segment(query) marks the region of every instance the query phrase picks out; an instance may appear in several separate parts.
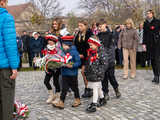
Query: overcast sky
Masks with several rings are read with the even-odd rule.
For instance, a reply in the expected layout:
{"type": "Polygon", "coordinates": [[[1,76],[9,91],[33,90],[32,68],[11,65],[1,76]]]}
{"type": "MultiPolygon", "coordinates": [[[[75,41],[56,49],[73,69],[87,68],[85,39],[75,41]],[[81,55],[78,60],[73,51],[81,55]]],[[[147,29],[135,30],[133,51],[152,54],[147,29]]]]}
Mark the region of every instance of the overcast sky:
{"type": "MultiPolygon", "coordinates": [[[[75,13],[79,14],[80,10],[78,9],[77,9],[79,1],[80,0],[57,0],[60,1],[61,4],[63,4],[61,5],[65,7],[64,13],[62,14],[65,14],[71,11],[75,12],[75,13]]],[[[26,1],[30,1],[28,0],[8,0],[9,5],[13,5],[25,3],[26,1]]]]}

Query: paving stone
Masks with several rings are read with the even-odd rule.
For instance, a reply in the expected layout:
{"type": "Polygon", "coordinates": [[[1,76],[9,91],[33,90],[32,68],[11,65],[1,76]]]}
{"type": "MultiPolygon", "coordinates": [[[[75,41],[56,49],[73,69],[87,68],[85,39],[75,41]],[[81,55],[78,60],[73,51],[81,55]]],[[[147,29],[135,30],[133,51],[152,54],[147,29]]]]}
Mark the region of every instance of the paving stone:
{"type": "MultiPolygon", "coordinates": [[[[109,86],[110,92],[109,94],[111,99],[108,102],[106,106],[97,109],[97,112],[89,114],[85,110],[87,106],[91,101],[93,99],[81,99],[82,106],[76,108],[72,108],[71,106],[73,102],[74,98],[73,94],[66,97],[65,106],[65,110],[60,110],[55,108],[51,105],[46,104],[45,102],[48,96],[46,88],[44,85],[44,81],[45,73],[41,71],[31,72],[20,72],[16,81],[16,100],[21,101],[29,106],[30,114],[28,120],[160,120],[160,85],[156,85],[150,81],[153,80],[152,71],[147,70],[137,70],[137,75],[135,79],[131,79],[125,80],[122,79],[123,71],[121,70],[116,70],[116,77],[118,81],[120,86],[119,88],[123,96],[119,99],[116,99],[115,94],[111,85],[109,86]]],[[[79,84],[80,94],[82,95],[84,91],[84,84],[81,76],[79,71],[79,84]]]]}

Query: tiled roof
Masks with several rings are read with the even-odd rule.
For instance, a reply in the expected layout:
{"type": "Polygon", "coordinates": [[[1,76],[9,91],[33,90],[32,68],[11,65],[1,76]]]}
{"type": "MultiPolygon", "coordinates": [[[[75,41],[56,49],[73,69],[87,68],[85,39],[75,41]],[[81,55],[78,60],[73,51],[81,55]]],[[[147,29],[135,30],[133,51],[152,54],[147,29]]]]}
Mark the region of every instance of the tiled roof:
{"type": "Polygon", "coordinates": [[[29,3],[22,4],[18,5],[8,6],[7,9],[9,13],[13,15],[15,19],[19,16],[20,16],[23,11],[29,6],[33,4],[29,2],[29,3]]]}

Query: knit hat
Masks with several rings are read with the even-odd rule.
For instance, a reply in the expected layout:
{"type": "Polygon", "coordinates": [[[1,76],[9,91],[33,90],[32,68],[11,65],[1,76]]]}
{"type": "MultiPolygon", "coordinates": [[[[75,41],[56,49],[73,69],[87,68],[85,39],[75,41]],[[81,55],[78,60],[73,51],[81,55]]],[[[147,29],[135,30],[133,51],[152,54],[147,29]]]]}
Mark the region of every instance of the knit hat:
{"type": "Polygon", "coordinates": [[[50,40],[54,42],[57,42],[58,41],[58,37],[54,36],[56,35],[48,34],[50,35],[46,35],[45,38],[46,40],[50,40]]]}
{"type": "Polygon", "coordinates": [[[91,36],[88,40],[88,43],[92,43],[98,46],[98,47],[102,45],[101,44],[99,40],[92,37],[91,36]]]}
{"type": "Polygon", "coordinates": [[[37,32],[33,32],[32,34],[33,38],[36,34],[39,34],[37,32]]]}
{"type": "Polygon", "coordinates": [[[74,43],[73,42],[74,36],[63,36],[65,37],[61,37],[62,43],[70,46],[74,43]]]}

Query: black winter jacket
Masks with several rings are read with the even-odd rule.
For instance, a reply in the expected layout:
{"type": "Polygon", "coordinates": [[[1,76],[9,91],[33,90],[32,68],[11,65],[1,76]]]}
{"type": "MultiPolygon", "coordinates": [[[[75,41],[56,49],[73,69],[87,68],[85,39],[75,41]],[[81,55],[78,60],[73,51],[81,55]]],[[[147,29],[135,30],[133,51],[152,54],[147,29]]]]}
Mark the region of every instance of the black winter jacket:
{"type": "Polygon", "coordinates": [[[150,23],[147,19],[144,23],[144,28],[143,41],[143,45],[144,43],[147,47],[147,50],[151,56],[152,60],[153,59],[160,57],[160,20],[159,20],[155,18],[153,18],[153,19],[150,23]]]}
{"type": "Polygon", "coordinates": [[[81,53],[84,57],[85,59],[87,56],[87,49],[89,49],[88,39],[93,35],[92,31],[89,29],[88,29],[85,35],[85,39],[83,40],[82,38],[84,37],[80,37],[81,33],[79,32],[75,38],[75,39],[74,43],[79,53],[80,55],[81,53]],[[81,38],[80,40],[78,39],[81,38]]]}
{"type": "Polygon", "coordinates": [[[30,42],[29,44],[30,40],[30,36],[28,35],[25,35],[21,36],[21,37],[23,44],[23,51],[25,52],[29,52],[29,46],[30,42]]]}
{"type": "Polygon", "coordinates": [[[108,55],[108,58],[109,62],[108,60],[109,64],[109,67],[113,67],[115,64],[115,48],[113,40],[112,33],[107,31],[105,32],[100,32],[98,35],[99,38],[101,42],[104,46],[105,51],[108,55]]]}
{"type": "MultiPolygon", "coordinates": [[[[94,63],[90,62],[90,58],[91,58],[90,56],[86,62],[85,67],[85,75],[87,80],[91,82],[98,82],[103,80],[104,78],[105,72],[108,68],[108,55],[105,51],[103,46],[102,46],[98,49],[97,54],[98,52],[98,58],[93,62],[94,63]]],[[[94,53],[93,56],[95,55],[94,53]]]]}

